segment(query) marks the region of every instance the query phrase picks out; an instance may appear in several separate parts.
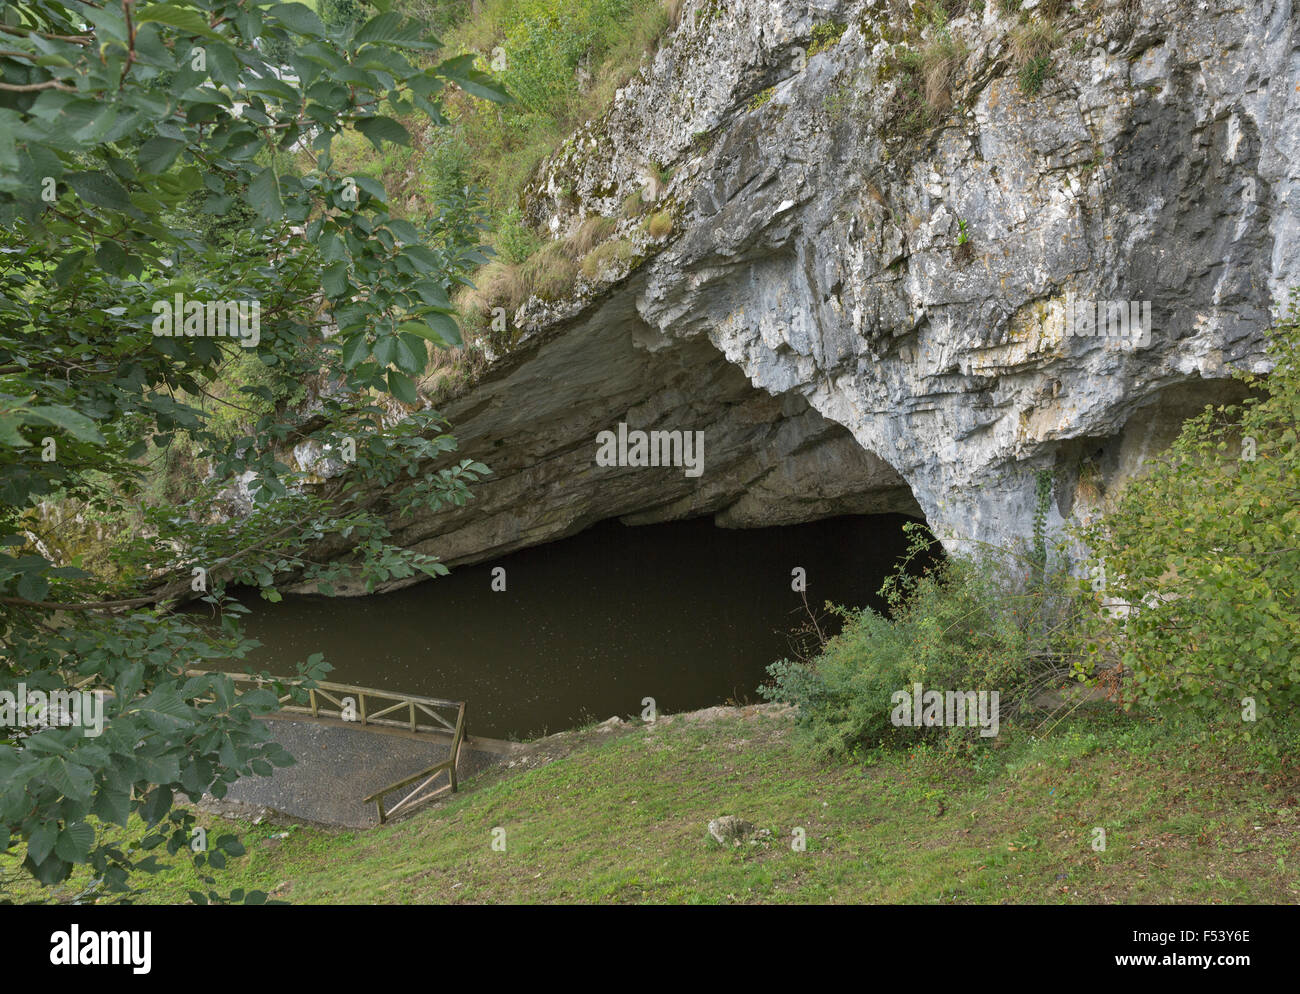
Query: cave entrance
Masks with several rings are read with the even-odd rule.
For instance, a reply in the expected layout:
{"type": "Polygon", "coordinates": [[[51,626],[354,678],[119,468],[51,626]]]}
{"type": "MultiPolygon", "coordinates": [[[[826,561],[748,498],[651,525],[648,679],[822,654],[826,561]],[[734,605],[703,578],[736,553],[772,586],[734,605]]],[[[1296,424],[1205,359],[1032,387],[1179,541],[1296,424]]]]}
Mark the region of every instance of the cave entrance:
{"type": "Polygon", "coordinates": [[[281,674],[312,652],[324,651],[335,681],[468,701],[472,734],[501,738],[530,737],[617,715],[640,715],[645,698],[653,698],[659,714],[735,702],[756,702],[767,664],[816,646],[804,602],[816,610],[823,634],[838,631],[838,623],[818,610],[827,602],[884,609],[876,592],[907,547],[903,514],[841,516],[778,528],[720,529],[708,517],[639,527],[607,521],[566,539],[451,571],[451,575],[391,593],[352,599],[291,596],[274,605],[249,597],[248,633],[264,644],[249,660],[256,666],[281,674]],[[806,575],[806,594],[793,590],[796,568],[806,575]]]}

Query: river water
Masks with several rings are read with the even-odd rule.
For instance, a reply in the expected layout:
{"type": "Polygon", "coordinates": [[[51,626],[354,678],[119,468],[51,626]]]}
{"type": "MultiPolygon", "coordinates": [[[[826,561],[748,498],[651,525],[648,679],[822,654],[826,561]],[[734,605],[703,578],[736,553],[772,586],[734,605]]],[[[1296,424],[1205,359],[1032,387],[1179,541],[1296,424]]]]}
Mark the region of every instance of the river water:
{"type": "Polygon", "coordinates": [[[609,521],[571,538],[451,571],[450,575],[389,594],[347,600],[293,595],[274,605],[252,595],[240,598],[252,609],[246,628],[263,646],[249,659],[255,667],[289,675],[295,662],[319,650],[334,667],[327,680],[468,702],[467,726],[472,734],[502,738],[532,737],[615,715],[640,715],[644,698],[653,698],[659,714],[755,700],[769,662],[791,655],[791,631],[807,618],[802,595],[792,590],[792,569],[806,570],[808,604],[818,608],[825,602],[883,608],[875,593],[905,548],[901,515],[840,517],[798,526],[743,530],[718,529],[707,519],[632,528],[609,521]],[[505,591],[492,590],[496,567],[504,568],[505,591]]]}

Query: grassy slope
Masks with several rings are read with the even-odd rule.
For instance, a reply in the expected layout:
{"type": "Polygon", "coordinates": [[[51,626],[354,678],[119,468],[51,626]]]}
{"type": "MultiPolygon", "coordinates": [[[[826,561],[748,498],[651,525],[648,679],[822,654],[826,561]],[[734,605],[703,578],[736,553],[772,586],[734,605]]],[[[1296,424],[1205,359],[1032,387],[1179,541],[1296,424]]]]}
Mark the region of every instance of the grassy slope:
{"type": "MultiPolygon", "coordinates": [[[[1007,746],[980,749],[975,763],[946,761],[927,751],[887,755],[873,766],[820,765],[798,747],[789,719],[758,714],[697,724],[681,719],[605,739],[535,770],[481,780],[455,799],[396,824],[365,833],[335,833],[297,826],[281,841],[274,826],[237,826],[251,852],[217,877],[222,889],[260,888],[292,902],[951,902],[970,903],[1243,902],[1292,903],[1300,896],[1300,854],[1297,850],[1300,778],[1294,766],[1263,769],[1242,747],[1193,742],[1182,730],[1148,720],[1109,715],[1075,719],[1040,741],[1004,728],[1007,746]],[[773,831],[771,840],[729,851],[715,845],[704,830],[708,819],[730,812],[773,831]],[[1089,846],[1094,826],[1107,829],[1107,850],[1097,854],[1089,846]],[[795,825],[807,832],[807,852],[794,852],[788,842],[795,825]],[[492,828],[506,828],[507,852],[491,850],[492,828]]],[[[145,901],[182,902],[194,880],[188,865],[147,881],[145,901]]]]}

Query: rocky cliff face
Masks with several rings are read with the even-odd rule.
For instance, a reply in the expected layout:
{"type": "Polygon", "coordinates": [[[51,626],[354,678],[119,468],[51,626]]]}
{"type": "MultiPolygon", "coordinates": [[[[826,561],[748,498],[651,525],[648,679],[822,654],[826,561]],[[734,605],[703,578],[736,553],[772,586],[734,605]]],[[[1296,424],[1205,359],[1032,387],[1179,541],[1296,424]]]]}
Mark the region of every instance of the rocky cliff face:
{"type": "Polygon", "coordinates": [[[1055,472],[1055,521],[1096,502],[1174,433],[1184,414],[1231,393],[1232,368],[1264,369],[1263,342],[1271,316],[1300,279],[1300,16],[1286,0],[1222,8],[1202,1],[1086,2],[1050,17],[1057,32],[1039,90],[1021,78],[1025,41],[996,3],[922,29],[909,5],[888,1],[686,0],[678,24],[604,117],[577,133],[539,175],[527,205],[534,221],[562,237],[591,215],[615,216],[627,195],[645,188],[674,230],[656,240],[635,219],[621,222],[622,252],[562,300],[531,300],[510,317],[520,334],[475,387],[445,407],[466,453],[495,470],[469,507],[404,524],[396,538],[456,564],[557,538],[609,516],[639,523],[712,513],[724,527],[786,523],[846,512],[903,511],[923,516],[952,548],[965,539],[1006,542],[1029,532],[1037,473],[1055,472]],[[673,468],[598,467],[595,435],[622,422],[632,428],[704,431],[706,471],[696,480],[673,468]],[[1067,334],[1067,294],[1080,301],[1150,301],[1150,334],[1101,338],[1067,334]]]}

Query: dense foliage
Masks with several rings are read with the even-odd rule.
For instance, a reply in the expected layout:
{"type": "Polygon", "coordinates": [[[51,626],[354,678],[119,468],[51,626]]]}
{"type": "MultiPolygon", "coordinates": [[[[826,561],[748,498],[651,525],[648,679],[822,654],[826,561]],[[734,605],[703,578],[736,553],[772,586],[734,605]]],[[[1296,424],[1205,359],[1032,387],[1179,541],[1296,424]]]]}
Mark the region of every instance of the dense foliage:
{"type": "Polygon", "coordinates": [[[881,589],[889,608],[888,616],[869,610],[838,610],[845,623],[841,632],[827,641],[811,664],[783,659],[768,668],[773,684],[759,688],[765,697],[798,705],[799,723],[812,749],[822,755],[843,756],[881,745],[906,746],[927,738],[946,737],[965,744],[979,738],[979,729],[899,726],[893,722],[895,692],[909,693],[918,682],[925,690],[998,692],[1001,719],[1011,716],[1062,670],[1061,652],[1073,615],[1072,583],[1060,565],[1045,569],[1030,556],[994,550],[975,558],[939,559],[923,570],[916,570],[915,561],[931,553],[932,540],[920,525],[907,525],[913,536],[911,552],[881,589]]]}
{"type": "Polygon", "coordinates": [[[495,230],[510,224],[506,216],[520,205],[520,195],[542,158],[558,149],[572,129],[602,114],[617,88],[625,84],[667,26],[668,17],[660,0],[484,0],[472,17],[447,33],[447,43],[456,50],[476,53],[481,69],[490,70],[517,101],[504,109],[456,99],[450,102],[449,115],[454,125],[452,143],[440,147],[429,166],[468,165],[468,177],[486,189],[495,230]]]}
{"type": "Polygon", "coordinates": [[[1267,377],[1245,374],[1239,376],[1254,393],[1240,404],[1210,407],[1185,425],[1179,438],[1084,536],[1095,555],[1090,572],[1104,579],[1104,595],[1084,671],[1117,664],[1132,677],[1136,702],[1190,708],[1237,725],[1248,737],[1300,704],[1300,317],[1294,295],[1288,315],[1276,326],[1269,350],[1275,367],[1267,377]]]}
{"type": "Polygon", "coordinates": [[[833,755],[943,735],[969,741],[971,731],[895,727],[890,696],[917,683],[937,690],[998,689],[1005,716],[1072,676],[1101,687],[1122,704],[1194,715],[1208,727],[1264,738],[1264,747],[1281,748],[1277,722],[1300,704],[1300,316],[1294,299],[1289,314],[1274,330],[1269,349],[1274,367],[1268,376],[1238,374],[1253,394],[1239,404],[1212,406],[1185,424],[1177,441],[1122,490],[1095,522],[1072,536],[1069,544],[1089,551],[1072,567],[1063,535],[1050,542],[1044,525],[1052,477],[1040,473],[1034,531],[1024,557],[995,549],[945,562],[914,577],[903,567],[884,587],[892,614],[844,611],[845,626],[810,663],[783,660],[768,668],[774,683],[760,690],[766,697],[798,704],[800,724],[816,752],[833,755]]]}
{"type": "MultiPolygon", "coordinates": [[[[94,738],[46,713],[0,726],[0,861],[17,861],[45,884],[66,879],[75,863],[93,866],[99,887],[122,891],[133,868],[152,868],[147,849],[188,849],[191,815],[173,800],[223,794],[231,780],[289,761],[251,716],[276,707],[270,689],[241,694],[224,676],[186,674],[191,667],[242,658],[248,649],[226,588],[247,583],[276,600],[275,582],[288,574],[329,587],[345,574],[370,586],[393,577],[446,572],[437,560],[390,546],[382,515],[462,501],[485,466],[446,462],[456,443],[435,411],[424,410],[414,382],[429,362],[428,348],[460,341],[448,294],[483,257],[475,248],[473,209],[456,203],[421,227],[391,216],[382,184],[337,170],[330,147],[342,129],[355,129],[378,149],[410,138],[397,117],[444,122],[439,104],[450,88],[499,101],[504,94],[465,57],[438,60],[436,43],[380,0],[368,20],[329,27],[303,4],[213,0],[152,3],[35,0],[0,14],[0,519],[0,689],[58,690],[85,682],[111,691],[103,733],[94,738]],[[144,522],[112,550],[118,569],[99,572],[85,559],[62,560],[45,528],[56,505],[122,533],[124,520],[144,522]],[[211,476],[206,488],[183,506],[170,506],[145,489],[150,465],[165,457],[183,437],[211,476]],[[164,337],[157,322],[180,294],[183,300],[257,304],[261,320],[214,332],[212,309],[197,312],[198,327],[164,337]],[[225,612],[220,634],[152,608],[194,591],[225,612]],[[136,848],[102,842],[89,816],[123,825],[133,811],[153,830],[136,848]],[[343,469],[321,486],[305,489],[314,455],[329,454],[343,469]],[[310,562],[303,550],[330,537],[351,556],[333,564],[310,562]],[[246,408],[244,420],[215,425],[206,401],[225,393],[222,405],[246,408]],[[245,517],[221,514],[236,479],[252,504],[245,517]],[[292,411],[282,401],[311,387],[308,411],[292,411]],[[263,52],[287,52],[285,67],[267,64],[263,52]]],[[[195,859],[219,866],[239,845],[229,840],[195,859]]],[[[318,655],[298,668],[307,681],[323,671],[318,655]]]]}

